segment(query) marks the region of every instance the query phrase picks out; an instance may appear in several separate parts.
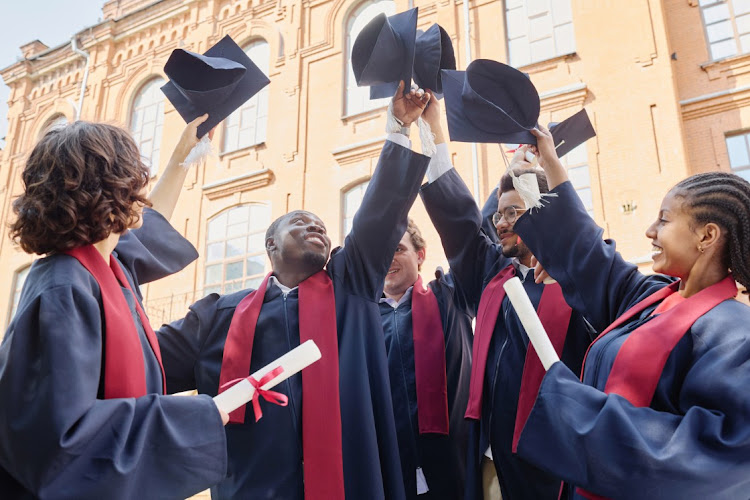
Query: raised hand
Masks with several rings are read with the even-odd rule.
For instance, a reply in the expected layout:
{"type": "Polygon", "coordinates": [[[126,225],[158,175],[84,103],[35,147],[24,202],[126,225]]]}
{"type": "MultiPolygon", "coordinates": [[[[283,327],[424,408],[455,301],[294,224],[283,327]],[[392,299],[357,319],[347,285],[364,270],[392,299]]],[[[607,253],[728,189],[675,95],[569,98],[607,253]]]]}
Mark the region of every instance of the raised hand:
{"type": "Polygon", "coordinates": [[[404,85],[404,81],[400,81],[398,88],[392,99],[392,103],[393,115],[407,127],[409,126],[421,116],[431,97],[430,93],[426,93],[420,89],[412,89],[406,94],[403,93],[404,85]]]}
{"type": "Polygon", "coordinates": [[[567,171],[558,157],[554,144],[554,140],[550,132],[544,126],[540,126],[531,130],[532,134],[537,138],[537,145],[531,149],[537,156],[539,164],[544,170],[548,181],[549,189],[551,190],[568,180],[567,171]]]}
{"type": "MultiPolygon", "coordinates": [[[[209,115],[207,113],[189,122],[183,132],[173,153],[173,158],[179,162],[182,162],[193,148],[200,140],[197,136],[197,127],[208,119],[209,115]]],[[[213,136],[213,129],[208,134],[210,140],[213,136]]]]}

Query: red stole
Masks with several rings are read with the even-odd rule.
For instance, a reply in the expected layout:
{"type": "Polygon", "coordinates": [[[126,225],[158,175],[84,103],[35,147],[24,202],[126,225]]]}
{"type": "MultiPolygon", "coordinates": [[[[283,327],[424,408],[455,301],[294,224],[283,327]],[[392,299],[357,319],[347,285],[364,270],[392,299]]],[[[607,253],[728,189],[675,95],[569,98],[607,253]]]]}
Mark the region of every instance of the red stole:
{"type": "MultiPolygon", "coordinates": [[[[650,405],[664,367],[673,349],[697,320],[720,303],[736,296],[737,290],[735,282],[731,274],[719,282],[704,289],[655,317],[631,332],[620,348],[607,379],[604,392],[608,394],[619,394],[636,407],[646,407],[650,405]]],[[[652,294],[632,307],[610,325],[591,345],[598,341],[615,328],[621,325],[655,303],[666,298],[678,290],[681,282],[677,281],[652,294]]],[[[605,498],[579,488],[576,491],[587,499],[598,500],[605,498]]]]}
{"type": "MultiPolygon", "coordinates": [[[[484,289],[480,301],[475,331],[469,401],[465,417],[478,420],[481,416],[484,376],[490,343],[505,294],[503,284],[515,275],[515,268],[511,264],[498,273],[484,289]]],[[[541,321],[559,355],[564,344],[572,311],[564,300],[559,284],[545,285],[537,311],[541,321]]],[[[523,372],[514,432],[513,450],[515,451],[518,438],[532,408],[542,379],[545,372],[531,344],[529,344],[523,372]]]]}
{"type": "Polygon", "coordinates": [[[155,355],[161,370],[164,394],[166,393],[165,378],[158,341],[138,300],[116,259],[110,257],[109,267],[103,257],[93,245],[88,245],[69,250],[65,252],[79,261],[92,275],[100,287],[105,323],[104,336],[104,399],[139,397],[147,395],[145,367],[141,342],[129,308],[121,289],[121,285],[127,288],[134,296],[136,309],[150,345],[155,355]]]}
{"type": "MultiPolygon", "coordinates": [[[[305,499],[313,500],[344,499],[344,489],[341,422],[339,388],[339,368],[335,300],[332,282],[326,271],[322,270],[299,283],[299,309],[300,343],[312,338],[321,351],[323,361],[302,370],[302,392],[303,396],[302,419],[305,499]]],[[[256,291],[252,292],[241,301],[236,308],[229,328],[225,345],[219,383],[220,387],[233,379],[247,377],[250,371],[251,356],[256,326],[266,291],[269,273],[256,291]]],[[[230,423],[243,423],[245,418],[245,405],[230,414],[230,423]]]]}
{"type": "Polygon", "coordinates": [[[429,287],[423,289],[421,275],[412,287],[412,322],[419,429],[420,434],[429,433],[448,434],[449,428],[445,350],[445,342],[440,312],[436,297],[429,287]]]}

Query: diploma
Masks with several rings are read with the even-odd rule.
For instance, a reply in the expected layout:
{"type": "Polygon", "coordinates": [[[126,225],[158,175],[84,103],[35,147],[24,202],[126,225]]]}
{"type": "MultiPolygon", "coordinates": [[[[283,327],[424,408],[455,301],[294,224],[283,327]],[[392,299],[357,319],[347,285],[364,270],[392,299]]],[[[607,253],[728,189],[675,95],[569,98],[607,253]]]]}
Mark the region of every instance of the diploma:
{"type": "Polygon", "coordinates": [[[551,365],[560,360],[533,306],[518,277],[515,277],[507,281],[503,285],[507,295],[513,306],[545,370],[549,369],[551,365]]]}
{"type": "MultiPolygon", "coordinates": [[[[261,386],[262,390],[267,390],[287,379],[321,358],[321,353],[313,340],[308,340],[299,346],[252,374],[252,378],[259,381],[268,373],[280,367],[284,368],[282,372],[261,386]]],[[[228,414],[252,400],[255,389],[248,379],[244,378],[236,384],[213,398],[218,408],[228,414]]]]}

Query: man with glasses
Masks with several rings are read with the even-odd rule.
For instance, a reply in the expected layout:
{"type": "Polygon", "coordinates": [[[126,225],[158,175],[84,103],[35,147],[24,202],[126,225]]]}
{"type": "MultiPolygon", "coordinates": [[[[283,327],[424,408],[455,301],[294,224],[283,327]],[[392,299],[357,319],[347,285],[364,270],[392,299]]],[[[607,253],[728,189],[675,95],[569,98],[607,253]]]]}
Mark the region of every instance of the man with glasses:
{"type": "MultiPolygon", "coordinates": [[[[502,287],[502,283],[515,276],[519,277],[564,363],[578,374],[587,347],[593,338],[591,328],[582,317],[567,307],[558,284],[535,283],[533,275],[532,254],[513,229],[516,221],[527,211],[523,200],[514,187],[512,178],[507,172],[501,179],[498,190],[497,209],[492,218],[498,244],[482,229],[483,218],[470,192],[455,170],[451,169],[430,180],[421,190],[422,199],[440,236],[453,273],[469,309],[477,315],[469,400],[466,417],[475,421],[470,432],[466,476],[466,499],[500,498],[493,484],[495,473],[503,499],[557,499],[561,480],[523,461],[513,451],[535,399],[544,371],[536,355],[528,350],[528,337],[502,287]]],[[[541,170],[518,166],[515,162],[511,167],[515,176],[535,174],[541,194],[548,192],[545,174],[541,170]]],[[[429,123],[434,130],[441,125],[437,121],[429,123]]],[[[513,159],[523,158],[525,147],[513,159]]]]}

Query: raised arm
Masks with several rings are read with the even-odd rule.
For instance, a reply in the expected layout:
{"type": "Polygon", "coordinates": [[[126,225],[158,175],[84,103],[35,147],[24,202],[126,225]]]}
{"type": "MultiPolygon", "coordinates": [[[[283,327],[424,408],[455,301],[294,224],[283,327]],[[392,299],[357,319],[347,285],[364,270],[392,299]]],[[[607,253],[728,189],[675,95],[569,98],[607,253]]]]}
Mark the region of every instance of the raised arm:
{"type": "MultiPolygon", "coordinates": [[[[339,261],[343,262],[345,269],[345,281],[352,291],[375,301],[381,296],[384,281],[398,243],[406,230],[408,214],[415,200],[430,159],[394,142],[408,143],[408,138],[390,133],[381,153],[378,164],[367,188],[361,205],[354,217],[351,233],[345,239],[344,248],[332,256],[333,269],[337,268],[339,261]]],[[[418,99],[413,91],[405,97],[402,92],[403,81],[393,99],[393,113],[407,128],[420,115],[429,97],[418,99]]]]}
{"type": "Polygon", "coordinates": [[[18,313],[0,350],[0,396],[4,404],[0,416],[0,465],[37,498],[85,498],[130,499],[142,496],[144,485],[148,485],[148,496],[156,498],[185,498],[215,484],[225,476],[227,463],[225,435],[220,414],[209,396],[181,397],[150,395],[137,398],[97,400],[102,366],[102,317],[99,302],[90,292],[70,285],[63,285],[44,291],[18,313]]]}
{"type": "Polygon", "coordinates": [[[658,275],[646,276],[639,272],[637,266],[624,260],[616,250],[613,240],[602,240],[603,231],[588,214],[573,187],[567,180],[567,173],[557,157],[549,136],[549,141],[539,136],[540,163],[547,174],[553,196],[547,197],[543,208],[527,211],[517,221],[514,228],[547,272],[561,284],[566,300],[571,307],[583,314],[597,331],[601,331],[634,304],[671,282],[670,278],[658,275]]]}

